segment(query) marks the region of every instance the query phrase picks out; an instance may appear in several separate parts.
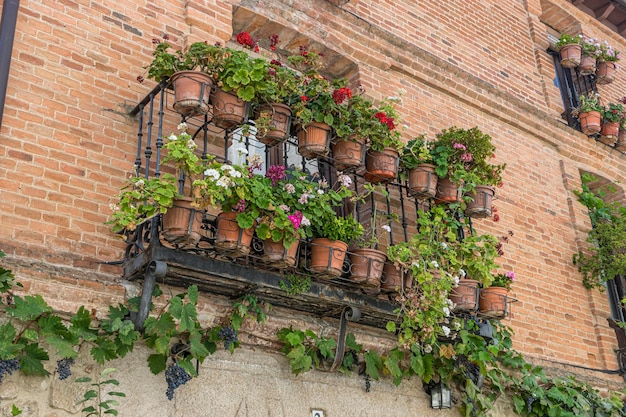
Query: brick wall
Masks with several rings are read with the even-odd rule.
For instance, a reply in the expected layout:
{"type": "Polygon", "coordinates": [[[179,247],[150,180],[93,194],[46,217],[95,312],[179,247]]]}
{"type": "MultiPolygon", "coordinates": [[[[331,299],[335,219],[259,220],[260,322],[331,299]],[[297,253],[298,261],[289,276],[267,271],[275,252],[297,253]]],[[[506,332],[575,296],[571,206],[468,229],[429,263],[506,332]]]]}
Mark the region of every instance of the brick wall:
{"type": "MultiPolygon", "coordinates": [[[[497,190],[501,222],[477,221],[477,230],[500,235],[512,230],[515,234],[499,263],[516,272],[515,303],[510,324],[516,331],[516,346],[531,358],[569,372],[583,372],[553,364],[553,360],[596,368],[615,369],[614,335],[605,323],[610,310],[605,295],[586,291],[570,257],[581,247],[590,224],[583,209],[571,192],[580,186],[580,171],[593,172],[617,184],[624,183],[625,156],[564,125],[560,117],[562,107],[551,59],[546,52],[548,31],[568,30],[577,21],[587,34],[607,39],[619,50],[626,51],[626,42],[564,0],[515,2],[487,1],[406,2],[353,0],[340,7],[323,0],[304,2],[249,0],[176,2],[168,1],[68,1],[21,0],[4,117],[0,134],[0,244],[20,278],[30,283],[28,289],[48,296],[56,307],[69,310],[85,301],[97,308],[121,297],[120,268],[103,263],[122,259],[124,245],[104,224],[110,213],[109,204],[132,169],[135,157],[137,125],[127,114],[153,87],[153,82],[137,83],[136,78],[151,59],[152,39],[169,33],[174,44],[187,44],[199,40],[227,42],[233,36],[233,26],[245,27],[254,21],[232,21],[235,8],[264,17],[333,50],[357,64],[360,80],[368,95],[378,100],[406,89],[400,110],[406,129],[405,140],[419,133],[433,135],[446,126],[477,127],[494,138],[498,163],[507,162],[504,187],[497,190]]],[[[626,88],[626,76],[621,72],[616,82],[600,89],[607,102],[621,97],[626,88]]],[[[591,372],[603,384],[618,384],[621,379],[591,372]]]]}

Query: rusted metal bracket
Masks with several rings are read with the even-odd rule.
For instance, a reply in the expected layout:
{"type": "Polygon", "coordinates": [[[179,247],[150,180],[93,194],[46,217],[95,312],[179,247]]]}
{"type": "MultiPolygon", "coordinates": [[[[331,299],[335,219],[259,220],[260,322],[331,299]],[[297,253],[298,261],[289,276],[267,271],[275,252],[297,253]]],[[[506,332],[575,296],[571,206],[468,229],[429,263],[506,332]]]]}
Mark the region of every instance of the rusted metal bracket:
{"type": "Polygon", "coordinates": [[[359,320],[361,316],[360,310],[356,307],[346,306],[342,311],[340,320],[339,333],[335,355],[335,359],[330,369],[330,372],[335,372],[340,366],[342,364],[345,351],[345,347],[347,324],[348,321],[352,321],[355,322],[359,320]]]}
{"type": "Polygon", "coordinates": [[[131,319],[133,322],[137,331],[143,331],[144,327],[144,323],[149,314],[152,297],[157,278],[163,278],[167,271],[167,263],[153,260],[148,265],[145,272],[140,303],[139,306],[138,312],[134,313],[131,313],[131,319]]]}

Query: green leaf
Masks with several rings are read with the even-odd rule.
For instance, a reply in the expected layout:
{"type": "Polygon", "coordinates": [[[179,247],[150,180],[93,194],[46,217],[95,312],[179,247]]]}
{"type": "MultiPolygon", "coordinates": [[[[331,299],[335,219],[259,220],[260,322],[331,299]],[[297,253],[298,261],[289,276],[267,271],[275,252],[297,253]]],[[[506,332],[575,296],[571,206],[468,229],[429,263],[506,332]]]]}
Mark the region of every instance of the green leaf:
{"type": "Polygon", "coordinates": [[[46,351],[39,347],[38,343],[32,343],[25,346],[19,356],[21,371],[26,375],[39,375],[46,376],[50,373],[43,367],[43,361],[49,360],[49,357],[46,351]]]}
{"type": "Polygon", "coordinates": [[[385,366],[389,371],[393,378],[394,385],[399,385],[402,379],[403,373],[399,366],[404,357],[404,353],[397,348],[391,350],[384,363],[385,366]]]}
{"type": "Polygon", "coordinates": [[[206,357],[209,356],[210,352],[205,346],[202,341],[202,335],[197,331],[192,331],[189,337],[190,347],[190,351],[192,356],[197,359],[202,363],[206,357]]]}
{"type": "Polygon", "coordinates": [[[190,375],[194,377],[197,376],[196,368],[190,359],[184,359],[182,360],[178,360],[177,363],[181,368],[185,369],[186,372],[190,375]]]}
{"type": "Polygon", "coordinates": [[[335,340],[332,338],[320,338],[316,341],[316,345],[320,351],[320,354],[326,359],[333,359],[335,355],[335,350],[337,345],[335,340]]]}
{"type": "Polygon", "coordinates": [[[76,379],[75,382],[79,383],[86,382],[90,382],[93,380],[89,377],[88,377],[84,376],[86,377],[81,377],[76,379]]]}
{"type": "Polygon", "coordinates": [[[52,312],[52,308],[45,302],[41,295],[38,294],[34,295],[28,295],[23,298],[14,295],[14,304],[7,308],[7,314],[20,320],[27,321],[36,320],[41,314],[52,312]]]}
{"type": "Polygon", "coordinates": [[[394,333],[396,332],[396,323],[392,321],[389,321],[386,326],[387,331],[394,333]]]}
{"type": "Polygon", "coordinates": [[[189,331],[196,328],[197,318],[197,313],[196,306],[192,304],[185,304],[182,309],[180,319],[180,329],[182,332],[189,331]]]}
{"type": "Polygon", "coordinates": [[[57,336],[51,336],[47,338],[46,337],[45,341],[56,349],[58,356],[64,358],[73,358],[77,357],[77,353],[74,349],[75,343],[65,340],[57,336]]]}
{"type": "Polygon", "coordinates": [[[157,374],[165,370],[167,361],[167,355],[157,354],[150,354],[147,360],[149,368],[153,374],[157,374]]]}
{"type": "Polygon", "coordinates": [[[173,297],[170,301],[169,311],[173,317],[173,318],[178,319],[180,319],[182,314],[183,306],[183,300],[179,297],[173,297]]]}
{"type": "Polygon", "coordinates": [[[13,404],[11,410],[11,415],[13,416],[17,416],[21,414],[22,414],[22,410],[18,408],[15,404],[13,404]]]}
{"type": "Polygon", "coordinates": [[[15,343],[16,334],[16,330],[11,323],[7,323],[0,326],[0,358],[5,360],[14,358],[20,352],[24,345],[20,343],[15,343]]]}
{"type": "Polygon", "coordinates": [[[434,358],[432,354],[428,354],[423,356],[424,372],[423,376],[423,380],[427,383],[431,381],[434,375],[434,358]]]}
{"type": "Polygon", "coordinates": [[[410,363],[411,369],[418,377],[423,378],[425,371],[425,367],[423,358],[421,352],[417,349],[413,350],[412,348],[412,353],[410,363]]]}
{"type": "Polygon", "coordinates": [[[364,355],[365,360],[366,364],[366,374],[370,376],[372,379],[377,380],[379,379],[379,370],[382,369],[383,365],[382,361],[379,355],[374,351],[367,351],[364,355]]]}
{"type": "Polygon", "coordinates": [[[196,285],[192,285],[188,287],[187,292],[187,296],[189,300],[193,305],[197,305],[198,299],[198,288],[196,285]]]}

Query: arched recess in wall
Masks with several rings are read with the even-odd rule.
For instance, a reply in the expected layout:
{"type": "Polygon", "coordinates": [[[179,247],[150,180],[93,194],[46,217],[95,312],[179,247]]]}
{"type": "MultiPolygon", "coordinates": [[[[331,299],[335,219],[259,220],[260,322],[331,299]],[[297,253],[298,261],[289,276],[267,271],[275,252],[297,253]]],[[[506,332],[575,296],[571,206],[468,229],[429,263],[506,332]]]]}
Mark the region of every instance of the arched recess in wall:
{"type": "Polygon", "coordinates": [[[285,24],[274,21],[269,17],[261,14],[254,10],[241,6],[233,6],[233,16],[232,20],[233,34],[233,42],[238,33],[247,31],[262,49],[274,55],[268,58],[276,59],[284,63],[288,56],[298,54],[301,46],[306,46],[308,50],[320,54],[323,67],[321,71],[324,75],[331,79],[345,78],[353,88],[359,84],[359,74],[358,65],[344,55],[328,46],[314,39],[306,33],[301,33],[294,27],[290,27],[285,24]],[[279,42],[274,51],[270,52],[270,36],[277,34],[279,42]]]}
{"type": "MultiPolygon", "coordinates": [[[[626,349],[626,331],[613,324],[616,322],[622,322],[626,320],[626,309],[620,300],[626,298],[626,275],[617,276],[606,282],[607,294],[609,300],[610,312],[609,324],[615,331],[619,349],[626,349]]],[[[609,204],[616,203],[622,206],[626,206],[626,193],[622,187],[606,178],[584,170],[580,170],[581,178],[588,175],[594,179],[585,183],[594,194],[600,196],[605,203],[609,204]]],[[[620,367],[623,366],[620,358],[620,367]]]]}

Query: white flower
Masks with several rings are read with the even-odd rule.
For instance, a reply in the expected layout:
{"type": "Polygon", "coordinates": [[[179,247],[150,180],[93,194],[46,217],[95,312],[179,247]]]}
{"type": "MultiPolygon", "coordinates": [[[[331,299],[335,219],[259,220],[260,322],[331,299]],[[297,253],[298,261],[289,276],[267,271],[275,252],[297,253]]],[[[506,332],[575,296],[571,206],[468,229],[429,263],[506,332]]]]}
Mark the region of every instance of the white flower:
{"type": "Polygon", "coordinates": [[[109,205],[110,210],[114,212],[116,212],[120,210],[120,207],[115,204],[111,203],[109,205]]]}
{"type": "Polygon", "coordinates": [[[237,171],[233,169],[233,170],[230,171],[230,176],[234,178],[241,178],[242,176],[241,172],[237,171]]]}
{"type": "Polygon", "coordinates": [[[446,326],[442,326],[442,331],[443,331],[445,336],[448,337],[451,331],[451,329],[450,328],[446,326]]]}
{"type": "Polygon", "coordinates": [[[352,184],[352,180],[349,176],[344,174],[340,174],[338,177],[338,182],[344,186],[344,187],[348,187],[352,184]]]}
{"type": "Polygon", "coordinates": [[[187,143],[187,147],[190,149],[195,149],[197,146],[193,139],[188,139],[187,143]]]}
{"type": "Polygon", "coordinates": [[[292,184],[289,183],[285,184],[283,188],[285,192],[289,193],[287,194],[291,194],[295,193],[295,186],[292,184]]]}
{"type": "Polygon", "coordinates": [[[455,320],[453,323],[454,329],[458,331],[461,330],[461,322],[459,320],[455,320]]]}
{"type": "Polygon", "coordinates": [[[214,178],[212,179],[216,181],[220,178],[220,173],[215,169],[211,168],[204,171],[204,176],[207,177],[214,178]]]}
{"type": "Polygon", "coordinates": [[[303,216],[301,220],[301,226],[310,226],[311,224],[310,220],[304,216],[303,216]]]}
{"type": "Polygon", "coordinates": [[[222,187],[227,188],[231,186],[232,185],[232,181],[229,177],[223,176],[216,182],[216,185],[222,187]]]}
{"type": "Polygon", "coordinates": [[[427,353],[431,353],[433,349],[432,346],[433,345],[425,345],[424,348],[424,352],[427,353]]]}
{"type": "Polygon", "coordinates": [[[179,138],[174,134],[171,134],[168,139],[171,141],[175,141],[179,138]]]}
{"type": "Polygon", "coordinates": [[[432,262],[431,260],[431,264],[433,268],[439,268],[439,265],[437,261],[433,260],[432,262]]]}
{"type": "Polygon", "coordinates": [[[391,232],[391,228],[390,226],[385,224],[386,225],[382,225],[381,228],[386,231],[389,232],[391,232]]]}
{"type": "Polygon", "coordinates": [[[230,172],[234,171],[234,169],[231,165],[225,164],[221,166],[221,170],[230,172]]]}
{"type": "Polygon", "coordinates": [[[462,269],[460,269],[459,272],[461,277],[464,278],[466,276],[466,272],[462,269]]]}
{"type": "Polygon", "coordinates": [[[443,311],[446,317],[449,317],[450,315],[450,309],[447,307],[443,307],[443,311]]]}
{"type": "Polygon", "coordinates": [[[290,209],[287,205],[283,204],[282,204],[278,207],[285,212],[289,212],[290,210],[290,209]]]}
{"type": "Polygon", "coordinates": [[[441,244],[441,246],[444,250],[447,249],[448,246],[447,243],[442,241],[441,244]]]}
{"type": "Polygon", "coordinates": [[[458,285],[460,281],[460,280],[459,276],[455,276],[453,277],[454,283],[457,287],[458,285]]]}
{"type": "Polygon", "coordinates": [[[145,184],[145,181],[143,179],[139,179],[135,184],[138,188],[143,188],[145,184]]]}
{"type": "Polygon", "coordinates": [[[447,299],[446,301],[449,307],[452,308],[454,307],[454,303],[451,299],[447,299]]]}
{"type": "Polygon", "coordinates": [[[177,127],[178,130],[184,132],[187,130],[187,124],[185,122],[181,122],[177,127]]]}
{"type": "Polygon", "coordinates": [[[248,151],[244,148],[240,148],[236,151],[238,151],[239,155],[247,155],[248,153],[248,151]]]}
{"type": "Polygon", "coordinates": [[[317,192],[319,195],[323,195],[324,194],[324,190],[320,189],[318,189],[317,192]]]}

